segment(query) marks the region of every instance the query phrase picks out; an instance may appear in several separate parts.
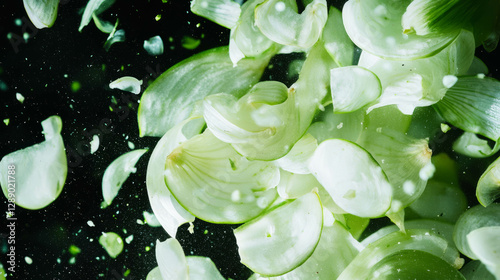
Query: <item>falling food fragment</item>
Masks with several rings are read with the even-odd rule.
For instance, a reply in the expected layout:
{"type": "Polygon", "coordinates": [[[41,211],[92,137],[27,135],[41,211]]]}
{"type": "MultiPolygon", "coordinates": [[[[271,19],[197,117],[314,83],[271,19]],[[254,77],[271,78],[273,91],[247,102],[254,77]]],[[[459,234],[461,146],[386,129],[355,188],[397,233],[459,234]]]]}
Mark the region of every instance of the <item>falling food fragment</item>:
{"type": "Polygon", "coordinates": [[[188,232],[191,234],[195,233],[194,232],[194,224],[191,222],[189,222],[188,232]]]}
{"type": "Polygon", "coordinates": [[[26,256],[25,259],[25,261],[26,263],[31,265],[33,262],[33,261],[30,257],[26,256]]]}
{"type": "Polygon", "coordinates": [[[81,249],[78,247],[74,245],[71,245],[69,248],[69,250],[70,254],[75,255],[79,254],[80,252],[81,254],[81,249]]]}
{"type": "Polygon", "coordinates": [[[183,48],[190,50],[196,49],[200,44],[201,42],[201,40],[193,38],[189,36],[184,36],[182,39],[181,43],[183,48]]]}
{"type": "Polygon", "coordinates": [[[115,258],[122,252],[124,246],[122,238],[117,234],[113,232],[109,232],[105,233],[103,232],[99,239],[99,242],[104,249],[106,250],[110,257],[114,259],[115,258]]]}
{"type": "Polygon", "coordinates": [[[91,227],[95,227],[95,225],[93,221],[89,220],[90,221],[87,221],[88,226],[91,227]]]}
{"type": "Polygon", "coordinates": [[[100,144],[100,140],[98,135],[93,135],[93,138],[91,142],[90,143],[91,149],[90,153],[93,154],[98,150],[100,144]]]}
{"type": "Polygon", "coordinates": [[[146,211],[144,211],[143,214],[145,220],[148,225],[152,227],[160,227],[161,225],[157,218],[156,217],[153,213],[150,213],[146,211]]]}
{"type": "Polygon", "coordinates": [[[72,92],[78,92],[80,90],[81,86],[81,84],[77,81],[73,81],[71,84],[71,88],[72,92]]]}
{"type": "Polygon", "coordinates": [[[23,103],[25,99],[23,95],[20,93],[16,93],[16,98],[21,104],[23,103]]]}
{"type": "MultiPolygon", "coordinates": [[[[143,47],[147,52],[150,56],[155,56],[163,54],[164,50],[164,45],[162,40],[160,36],[154,36],[144,41],[143,47]]],[[[156,18],[157,22],[161,16],[159,14],[156,18]]]]}
{"type": "Polygon", "coordinates": [[[445,123],[442,123],[440,124],[441,130],[443,133],[447,133],[451,128],[450,126],[445,123]]]}
{"type": "Polygon", "coordinates": [[[134,148],[135,150],[135,144],[133,142],[129,141],[128,142],[128,147],[133,150],[134,148]]]}
{"type": "Polygon", "coordinates": [[[126,243],[129,244],[133,241],[134,237],[135,236],[132,235],[128,236],[125,240],[126,243]]]}
{"type": "Polygon", "coordinates": [[[160,15],[162,14],[159,14],[155,16],[155,20],[158,21],[160,20],[162,16],[160,15]]]}
{"type": "Polygon", "coordinates": [[[10,119],[8,118],[6,119],[4,119],[3,122],[4,122],[6,126],[8,126],[10,122],[10,119]]]}
{"type": "Polygon", "coordinates": [[[442,81],[444,86],[447,88],[449,88],[453,87],[458,80],[458,79],[456,76],[452,75],[447,75],[445,76],[444,76],[442,81]]]}
{"type": "Polygon", "coordinates": [[[141,89],[142,81],[130,76],[126,76],[121,78],[120,78],[110,83],[109,86],[112,89],[119,89],[125,91],[131,92],[135,94],[139,94],[141,89]]]}

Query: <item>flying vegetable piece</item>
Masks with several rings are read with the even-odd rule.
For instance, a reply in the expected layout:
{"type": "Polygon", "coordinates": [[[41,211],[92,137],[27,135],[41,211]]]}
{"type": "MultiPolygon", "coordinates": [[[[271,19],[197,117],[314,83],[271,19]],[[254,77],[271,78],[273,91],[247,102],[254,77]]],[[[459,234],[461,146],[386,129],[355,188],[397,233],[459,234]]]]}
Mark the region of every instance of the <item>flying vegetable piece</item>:
{"type": "Polygon", "coordinates": [[[261,214],[266,208],[270,206],[277,196],[275,187],[279,181],[279,170],[272,162],[256,161],[251,161],[238,154],[230,145],[217,139],[210,131],[206,130],[203,134],[195,136],[176,147],[166,158],[164,176],[165,182],[171,193],[182,206],[195,216],[203,220],[214,223],[228,223],[233,224],[245,222],[261,214]]]}
{"type": "Polygon", "coordinates": [[[404,34],[401,25],[401,19],[411,1],[412,0],[396,0],[386,1],[382,0],[366,1],[349,0],[343,7],[343,21],[347,32],[352,41],[363,50],[384,58],[396,60],[412,60],[431,56],[437,53],[453,41],[458,36],[459,32],[439,34],[435,35],[431,34],[424,36],[419,36],[415,34],[404,34]]]}
{"type": "Polygon", "coordinates": [[[237,228],[234,232],[238,247],[238,251],[241,258],[241,262],[247,266],[255,272],[265,276],[275,276],[284,274],[294,269],[303,263],[311,256],[319,241],[323,223],[323,212],[320,200],[317,194],[313,192],[305,195],[293,201],[286,202],[274,208],[253,220],[237,228]]]}
{"type": "Polygon", "coordinates": [[[89,24],[91,20],[94,15],[97,16],[106,10],[114,4],[115,0],[89,0],[85,8],[79,28],[79,32],[81,32],[85,26],[89,24]]]}
{"type": "Polygon", "coordinates": [[[130,174],[136,172],[135,165],[140,158],[148,149],[140,149],[138,150],[131,151],[122,155],[113,161],[106,169],[103,176],[102,183],[102,189],[104,201],[104,206],[109,206],[117,195],[123,184],[130,174]]]}
{"type": "Polygon", "coordinates": [[[476,195],[480,203],[485,207],[489,206],[496,200],[500,197],[500,158],[496,159],[486,170],[479,179],[476,190],[476,195]]]}
{"type": "Polygon", "coordinates": [[[241,9],[239,4],[231,0],[191,0],[191,10],[193,13],[206,18],[220,25],[230,29],[234,27],[240,16],[241,9]]]}
{"type": "Polygon", "coordinates": [[[39,29],[52,27],[56,19],[58,10],[59,0],[23,0],[24,7],[31,21],[35,27],[39,29]]]}
{"type": "Polygon", "coordinates": [[[144,41],[143,47],[147,52],[150,56],[155,56],[163,54],[164,50],[164,47],[163,42],[160,36],[154,36],[144,41]]]}
{"type": "Polygon", "coordinates": [[[118,89],[136,94],[139,94],[141,89],[142,81],[130,76],[124,76],[110,83],[109,86],[112,89],[118,89]]]}
{"type": "Polygon", "coordinates": [[[104,233],[104,231],[101,236],[99,238],[99,242],[101,245],[107,252],[111,258],[115,259],[122,252],[124,247],[124,243],[121,237],[117,234],[113,232],[108,232],[104,233]]]}
{"type": "Polygon", "coordinates": [[[211,94],[222,92],[226,92],[238,97],[243,95],[249,88],[259,80],[270,57],[249,58],[240,61],[238,67],[234,67],[228,55],[228,47],[220,47],[200,53],[180,62],[165,72],[152,83],[143,93],[139,107],[138,120],[140,136],[152,136],[161,137],[172,127],[189,117],[196,102],[211,94]]]}
{"type": "Polygon", "coordinates": [[[60,116],[52,116],[42,121],[43,133],[45,137],[44,142],[14,152],[4,156],[0,162],[0,182],[3,192],[7,199],[26,209],[37,210],[45,207],[52,203],[59,195],[63,188],[66,179],[67,171],[67,161],[64,144],[61,136],[62,122],[60,116]],[[15,178],[15,190],[12,189],[12,178],[15,178]]]}
{"type": "Polygon", "coordinates": [[[489,227],[482,227],[474,230],[467,234],[467,241],[471,250],[493,275],[498,279],[500,278],[500,226],[493,226],[489,227]]]}

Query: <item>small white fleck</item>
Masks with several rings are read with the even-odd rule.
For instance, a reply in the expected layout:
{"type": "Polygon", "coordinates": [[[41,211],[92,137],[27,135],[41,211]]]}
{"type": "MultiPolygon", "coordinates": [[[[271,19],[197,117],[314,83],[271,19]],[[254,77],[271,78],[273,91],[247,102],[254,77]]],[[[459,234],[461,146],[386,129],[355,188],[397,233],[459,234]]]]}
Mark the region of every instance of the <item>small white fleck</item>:
{"type": "Polygon", "coordinates": [[[100,140],[98,135],[93,135],[93,138],[91,142],[90,143],[91,149],[90,153],[93,154],[98,150],[100,144],[100,140]]]}
{"type": "Polygon", "coordinates": [[[233,191],[231,195],[231,199],[233,202],[237,202],[240,201],[241,197],[241,194],[239,190],[234,190],[236,191],[233,191]]]}
{"type": "Polygon", "coordinates": [[[377,16],[385,16],[387,14],[387,10],[385,6],[386,5],[378,5],[374,10],[374,14],[377,16]]]}
{"type": "Polygon", "coordinates": [[[132,236],[134,235],[131,235],[129,236],[125,239],[125,241],[128,245],[129,244],[132,242],[134,237],[132,236]]]}
{"type": "Polygon", "coordinates": [[[452,75],[447,75],[443,77],[442,81],[443,85],[447,88],[449,88],[453,87],[458,80],[458,78],[456,76],[452,75]]]}
{"type": "Polygon", "coordinates": [[[408,180],[403,183],[403,189],[405,193],[409,195],[413,195],[415,192],[415,184],[411,181],[408,180]]]}
{"type": "Polygon", "coordinates": [[[419,172],[419,177],[423,180],[427,180],[431,178],[436,170],[435,166],[429,161],[429,163],[424,166],[419,172]]]}
{"type": "Polygon", "coordinates": [[[90,221],[87,221],[88,226],[93,227],[95,227],[95,225],[93,221],[89,220],[90,221]]]}
{"type": "Polygon", "coordinates": [[[26,263],[31,265],[33,262],[33,261],[30,257],[26,256],[25,259],[25,261],[26,263]]]}
{"type": "Polygon", "coordinates": [[[343,122],[342,122],[336,126],[337,129],[341,129],[343,126],[343,122]]]}
{"type": "Polygon", "coordinates": [[[23,103],[25,99],[23,95],[20,93],[16,93],[16,98],[21,104],[23,103]]]}
{"type": "Polygon", "coordinates": [[[480,79],[484,79],[485,78],[485,74],[481,73],[477,74],[477,77],[480,79]]]}
{"type": "Polygon", "coordinates": [[[280,1],[281,2],[276,3],[275,8],[278,12],[280,12],[284,11],[286,7],[284,2],[280,1]]]}
{"type": "Polygon", "coordinates": [[[129,141],[128,142],[128,146],[131,150],[135,149],[135,144],[133,142],[129,141]]]}

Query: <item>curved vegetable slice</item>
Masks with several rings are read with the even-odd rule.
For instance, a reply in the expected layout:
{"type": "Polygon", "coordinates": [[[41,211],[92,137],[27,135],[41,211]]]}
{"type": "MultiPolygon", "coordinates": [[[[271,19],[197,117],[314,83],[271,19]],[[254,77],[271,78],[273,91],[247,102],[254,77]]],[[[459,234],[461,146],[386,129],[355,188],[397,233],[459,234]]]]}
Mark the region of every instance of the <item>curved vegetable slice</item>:
{"type": "Polygon", "coordinates": [[[112,89],[118,89],[136,94],[139,94],[141,89],[142,81],[130,76],[126,76],[121,78],[120,78],[110,83],[109,86],[112,89]]]}
{"type": "Polygon", "coordinates": [[[389,280],[412,279],[446,279],[450,280],[454,279],[459,280],[466,280],[464,276],[455,268],[445,261],[435,255],[419,250],[402,250],[387,256],[372,267],[368,276],[363,279],[370,280],[389,280]]]}
{"type": "Polygon", "coordinates": [[[311,157],[318,145],[316,139],[310,134],[306,134],[298,141],[295,144],[288,154],[281,158],[275,161],[279,167],[287,171],[297,174],[309,174],[310,172],[308,166],[310,156],[311,157]]]}
{"type": "Polygon", "coordinates": [[[398,212],[413,202],[421,195],[425,188],[428,179],[432,176],[435,169],[431,162],[432,151],[429,148],[427,139],[415,139],[406,135],[402,132],[395,131],[389,128],[381,127],[376,128],[371,124],[363,133],[359,142],[375,159],[387,176],[393,190],[392,196],[393,202],[391,212],[398,212]]]}
{"type": "Polygon", "coordinates": [[[472,259],[478,259],[477,255],[472,251],[467,241],[467,235],[474,230],[483,227],[500,226],[500,204],[492,204],[487,207],[483,207],[482,205],[477,205],[471,208],[461,215],[461,216],[456,223],[454,232],[453,237],[456,245],[460,252],[472,259]]]}
{"type": "Polygon", "coordinates": [[[191,11],[195,14],[206,18],[218,24],[227,28],[233,28],[238,20],[241,12],[240,5],[232,0],[192,0],[191,3],[191,11]]]}
{"type": "Polygon", "coordinates": [[[252,59],[245,59],[239,62],[238,67],[234,67],[228,55],[228,47],[220,47],[197,54],[177,64],[165,72],[150,85],[144,92],[139,106],[138,119],[140,136],[162,136],[176,124],[188,118],[195,103],[210,94],[222,92],[226,92],[238,97],[243,95],[251,86],[259,80],[270,57],[264,57],[252,59]]]}
{"type": "Polygon", "coordinates": [[[485,172],[483,173],[478,182],[476,190],[476,195],[480,203],[485,207],[489,206],[496,200],[500,197],[500,156],[493,163],[489,165],[485,172]]]}
{"type": "MultiPolygon", "coordinates": [[[[428,229],[433,233],[443,238],[448,241],[449,246],[456,247],[454,246],[453,235],[454,225],[447,222],[433,220],[421,219],[417,219],[415,220],[411,220],[405,221],[405,229],[408,230],[420,229],[418,230],[428,229]]],[[[381,228],[377,231],[361,241],[362,246],[367,246],[372,243],[378,240],[391,233],[396,232],[400,230],[396,225],[392,225],[381,228]]]]}
{"type": "Polygon", "coordinates": [[[189,271],[189,280],[203,280],[207,279],[214,280],[224,280],[225,278],[221,275],[219,271],[211,259],[207,257],[195,256],[187,256],[186,259],[189,271]]]}
{"type": "Polygon", "coordinates": [[[475,76],[471,77],[460,77],[453,87],[448,90],[444,98],[433,106],[439,112],[444,119],[453,125],[465,131],[482,135],[496,142],[500,137],[500,94],[500,81],[487,77],[482,78],[475,76]]]}
{"type": "Polygon", "coordinates": [[[453,150],[458,153],[471,157],[478,158],[483,158],[488,157],[494,154],[500,150],[500,145],[497,141],[492,149],[487,140],[481,139],[475,134],[468,132],[464,132],[453,144],[453,150]]]}
{"type": "Polygon", "coordinates": [[[241,14],[235,26],[231,28],[229,46],[229,57],[235,66],[238,62],[238,61],[245,57],[255,57],[263,53],[267,50],[273,48],[276,44],[262,33],[255,25],[255,7],[265,0],[248,0],[241,7],[241,14]]]}
{"type": "Polygon", "coordinates": [[[99,238],[99,242],[104,249],[106,250],[110,257],[114,259],[122,252],[124,247],[124,243],[121,237],[117,234],[113,232],[108,232],[104,233],[104,231],[101,236],[99,238]]]}
{"type": "Polygon", "coordinates": [[[58,10],[59,0],[23,0],[24,7],[31,21],[36,28],[40,29],[49,27],[50,29],[54,23],[56,19],[58,10]]]}
{"type": "Polygon", "coordinates": [[[380,166],[372,157],[368,152],[356,144],[342,139],[331,139],[325,141],[320,144],[311,158],[309,166],[311,172],[325,188],[331,196],[336,204],[349,213],[362,217],[379,217],[384,215],[389,209],[391,205],[392,193],[392,188],[380,166]]]}
{"type": "Polygon", "coordinates": [[[172,237],[176,237],[177,228],[181,225],[188,222],[193,222],[195,217],[181,206],[171,194],[165,183],[163,174],[164,170],[164,164],[167,157],[176,147],[185,141],[190,137],[199,133],[204,125],[204,122],[200,119],[188,119],[175,126],[166,133],[158,142],[152,153],[148,163],[146,178],[146,183],[150,202],[152,209],[165,231],[172,237]],[[184,133],[183,128],[193,126],[192,133],[184,133]]]}
{"type": "Polygon", "coordinates": [[[208,127],[217,138],[232,145],[239,153],[248,158],[262,160],[274,160],[283,157],[301,137],[303,132],[299,123],[300,119],[296,107],[295,90],[290,90],[282,83],[273,81],[265,81],[256,84],[248,93],[238,100],[234,96],[227,94],[216,94],[206,97],[203,103],[204,115],[208,127]]]}
{"type": "Polygon", "coordinates": [[[154,268],[147,274],[146,280],[163,280],[163,278],[161,274],[160,268],[158,266],[154,268]]]}
{"type": "Polygon", "coordinates": [[[330,77],[332,100],[335,113],[343,113],[352,112],[357,110],[376,100],[381,94],[382,88],[379,78],[372,72],[365,68],[357,66],[350,66],[346,67],[336,68],[330,70],[330,77]]]}
{"type": "Polygon", "coordinates": [[[174,238],[170,238],[162,242],[157,239],[155,253],[157,262],[163,279],[170,279],[187,280],[189,279],[188,272],[188,268],[186,258],[183,250],[179,242],[174,238]]]}
{"type": "Polygon", "coordinates": [[[160,36],[156,36],[152,37],[147,40],[144,41],[143,47],[147,52],[150,56],[155,56],[163,54],[164,50],[164,45],[162,40],[160,36]]]}
{"type": "Polygon", "coordinates": [[[9,201],[14,202],[9,194],[12,193],[12,181],[8,178],[15,176],[15,203],[20,206],[27,209],[35,210],[43,208],[52,203],[60,194],[63,188],[67,174],[67,160],[63,140],[60,134],[62,127],[62,119],[58,116],[52,116],[42,121],[43,133],[45,137],[44,142],[19,150],[4,156],[0,162],[0,183],[3,193],[9,201]]]}
{"type": "Polygon", "coordinates": [[[104,48],[107,52],[114,43],[123,42],[125,41],[125,32],[123,29],[117,30],[116,29],[118,22],[118,20],[113,30],[108,37],[104,45],[104,48]]]}
{"type": "Polygon", "coordinates": [[[412,114],[416,107],[428,106],[441,100],[448,89],[443,82],[448,77],[457,78],[451,75],[463,75],[470,68],[474,55],[475,46],[472,32],[463,30],[459,35],[450,45],[432,57],[408,61],[407,60],[399,61],[384,59],[364,51],[360,56],[359,65],[372,71],[377,75],[381,82],[382,86],[382,94],[377,104],[370,107],[369,110],[380,107],[392,104],[396,104],[401,111],[406,114],[412,114]]]}
{"type": "Polygon", "coordinates": [[[336,221],[333,225],[329,226],[324,225],[319,243],[311,256],[300,266],[286,274],[276,277],[269,278],[273,280],[293,280],[298,279],[319,280],[336,279],[358,253],[360,247],[359,242],[355,240],[347,230],[336,221]]]}
{"type": "Polygon", "coordinates": [[[406,234],[399,231],[391,233],[365,247],[353,260],[336,280],[370,279],[370,271],[381,261],[387,257],[404,250],[420,250],[431,254],[443,260],[456,269],[460,268],[463,264],[464,260],[460,258],[458,251],[449,245],[448,242],[441,237],[427,230],[413,229],[407,230],[406,234]]]}
{"type": "Polygon", "coordinates": [[[109,206],[117,195],[123,184],[130,174],[136,172],[135,165],[140,158],[148,149],[140,149],[138,150],[131,151],[122,155],[113,161],[106,169],[103,176],[102,183],[102,187],[104,202],[105,207],[109,206]]]}
{"type": "Polygon", "coordinates": [[[345,30],[342,18],[342,14],[339,10],[332,6],[331,6],[329,10],[328,17],[327,21],[324,27],[321,40],[322,39],[324,46],[326,50],[334,60],[340,67],[352,65],[353,63],[354,49],[354,45],[345,30]]]}
{"type": "Polygon", "coordinates": [[[231,146],[219,140],[210,131],[206,131],[202,134],[195,136],[174,149],[166,159],[165,168],[165,182],[172,194],[183,207],[195,216],[203,220],[215,223],[241,223],[249,220],[261,214],[276,199],[276,191],[274,187],[279,183],[279,170],[273,163],[256,161],[249,161],[237,153],[231,146]]]}
{"type": "Polygon", "coordinates": [[[297,5],[295,0],[266,0],[255,8],[255,22],[262,33],[275,42],[284,45],[295,46],[306,49],[312,47],[318,40],[322,32],[328,16],[327,4],[325,0],[314,0],[308,4],[301,14],[297,14],[297,5]]]}
{"type": "Polygon", "coordinates": [[[414,32],[418,35],[422,36],[432,34],[438,34],[455,33],[462,28],[467,27],[479,6],[485,4],[486,1],[480,2],[464,0],[449,1],[445,0],[414,0],[408,6],[402,17],[402,25],[405,33],[408,34],[414,32]]]}
{"type": "Polygon", "coordinates": [[[93,15],[98,16],[98,15],[106,10],[114,4],[115,0],[89,0],[85,8],[79,28],[79,32],[81,32],[83,28],[89,24],[93,16],[93,15]]]}
{"type": "Polygon", "coordinates": [[[261,216],[239,227],[234,231],[242,264],[243,263],[255,272],[265,276],[274,276],[281,275],[294,269],[299,266],[307,260],[313,252],[317,245],[321,235],[323,220],[323,210],[317,193],[309,193],[294,201],[285,203],[273,209],[261,216]]]}
{"type": "Polygon", "coordinates": [[[453,41],[458,36],[459,32],[434,35],[419,36],[415,34],[404,34],[401,25],[401,19],[407,7],[411,2],[411,0],[398,0],[384,1],[380,0],[366,1],[349,0],[343,7],[343,19],[346,30],[351,40],[363,50],[384,58],[396,60],[411,60],[431,56],[437,53],[453,41]]]}
{"type": "Polygon", "coordinates": [[[468,280],[494,280],[497,278],[491,274],[486,267],[481,261],[477,260],[467,263],[460,271],[466,278],[468,280]]]}
{"type": "Polygon", "coordinates": [[[469,246],[472,251],[478,258],[482,263],[486,265],[487,269],[498,279],[500,278],[500,226],[495,226],[491,227],[483,227],[472,231],[467,235],[467,239],[469,246]]]}

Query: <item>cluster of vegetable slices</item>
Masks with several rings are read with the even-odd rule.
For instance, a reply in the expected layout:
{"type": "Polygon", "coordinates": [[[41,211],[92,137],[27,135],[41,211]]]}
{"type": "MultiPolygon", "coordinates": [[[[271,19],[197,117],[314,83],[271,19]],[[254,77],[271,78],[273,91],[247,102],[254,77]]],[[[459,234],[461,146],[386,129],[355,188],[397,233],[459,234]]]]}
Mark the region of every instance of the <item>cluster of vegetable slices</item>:
{"type": "MultiPolygon", "coordinates": [[[[456,163],[446,154],[433,155],[428,143],[438,133],[446,133],[452,125],[464,132],[453,144],[454,151],[469,157],[482,158],[494,155],[500,148],[500,82],[487,76],[489,70],[473,53],[479,44],[491,52],[498,43],[500,2],[460,0],[348,0],[341,11],[327,5],[326,0],[249,0],[241,5],[231,0],[192,0],[191,11],[230,29],[229,46],[212,49],[195,55],[177,64],[161,75],[142,95],[138,115],[140,136],[161,137],[149,160],[146,182],[151,206],[159,222],[172,238],[156,244],[157,267],[148,275],[148,279],[223,279],[213,263],[205,257],[185,257],[176,235],[179,226],[196,218],[216,224],[242,224],[234,230],[241,261],[254,272],[254,279],[500,279],[500,204],[494,202],[500,197],[500,158],[491,164],[477,183],[477,197],[480,203],[468,210],[465,196],[459,185],[456,163]],[[298,78],[290,87],[279,81],[259,81],[272,56],[298,52],[306,53],[298,78]],[[361,241],[361,236],[370,220],[387,216],[395,225],[382,228],[361,241]]],[[[66,172],[59,117],[51,117],[43,123],[47,139],[44,143],[7,155],[0,163],[0,171],[13,162],[19,164],[41,157],[50,162],[42,168],[58,168],[58,175],[43,180],[47,196],[17,201],[23,208],[38,209],[47,205],[60,193],[66,172]]],[[[103,180],[105,205],[109,205],[137,161],[147,150],[136,150],[117,159],[107,170],[103,180]]],[[[46,169],[19,180],[20,190],[30,190],[32,184],[46,169]]],[[[98,23],[98,12],[105,1],[89,1],[95,4],[81,25],[87,25],[91,17],[98,23]]],[[[112,86],[133,89],[136,82],[125,78],[127,85],[117,82],[112,86]]],[[[1,176],[2,189],[7,196],[6,174],[1,176]]]]}

